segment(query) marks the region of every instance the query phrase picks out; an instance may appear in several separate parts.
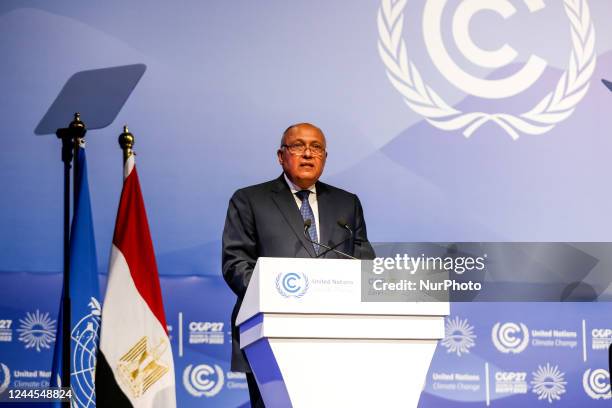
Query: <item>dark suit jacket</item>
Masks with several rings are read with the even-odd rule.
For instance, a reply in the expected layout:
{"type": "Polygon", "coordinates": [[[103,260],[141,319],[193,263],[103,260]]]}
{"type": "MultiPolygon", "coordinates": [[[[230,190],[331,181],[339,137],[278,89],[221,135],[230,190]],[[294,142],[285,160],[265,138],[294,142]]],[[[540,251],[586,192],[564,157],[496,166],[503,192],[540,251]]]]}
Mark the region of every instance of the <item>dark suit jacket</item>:
{"type": "MultiPolygon", "coordinates": [[[[238,298],[231,316],[233,345],[231,366],[233,371],[250,372],[250,368],[239,346],[239,332],[235,325],[236,318],[258,257],[299,257],[306,258],[315,257],[313,245],[304,238],[304,222],[294,199],[283,175],[275,180],[241,189],[235,192],[230,200],[222,240],[222,265],[223,277],[238,298]]],[[[327,245],[332,246],[344,240],[350,235],[348,231],[338,225],[337,221],[343,219],[353,230],[353,237],[337,249],[361,259],[373,259],[374,252],[367,239],[366,227],[360,202],[356,195],[317,181],[316,186],[320,230],[319,235],[327,245]]],[[[329,251],[324,258],[337,258],[342,257],[329,251]]]]}

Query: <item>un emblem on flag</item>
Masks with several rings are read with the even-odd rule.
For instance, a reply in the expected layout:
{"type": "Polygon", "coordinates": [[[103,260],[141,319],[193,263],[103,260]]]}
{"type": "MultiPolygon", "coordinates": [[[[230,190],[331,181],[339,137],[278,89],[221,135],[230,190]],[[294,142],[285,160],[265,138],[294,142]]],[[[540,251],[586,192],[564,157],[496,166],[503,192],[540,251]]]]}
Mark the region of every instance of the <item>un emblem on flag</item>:
{"type": "Polygon", "coordinates": [[[101,312],[101,306],[97,299],[92,297],[88,305],[91,309],[90,314],[86,315],[76,324],[71,333],[73,352],[72,359],[71,386],[73,390],[73,397],[79,406],[88,406],[92,404],[95,399],[95,388],[94,384],[97,348],[99,340],[99,332],[101,312]]]}

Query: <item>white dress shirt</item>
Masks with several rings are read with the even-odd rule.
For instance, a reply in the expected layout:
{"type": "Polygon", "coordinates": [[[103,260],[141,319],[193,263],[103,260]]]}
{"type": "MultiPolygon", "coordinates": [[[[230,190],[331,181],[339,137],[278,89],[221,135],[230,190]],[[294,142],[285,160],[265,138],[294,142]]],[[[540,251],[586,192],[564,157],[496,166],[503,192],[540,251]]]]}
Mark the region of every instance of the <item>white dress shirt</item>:
{"type": "MultiPolygon", "coordinates": [[[[317,237],[319,242],[323,242],[322,240],[319,223],[319,217],[317,199],[316,188],[314,184],[306,189],[310,191],[308,199],[310,205],[315,219],[315,224],[317,232],[317,237]]],[[[300,198],[296,195],[297,192],[303,190],[303,189],[298,186],[294,185],[290,180],[284,172],[283,174],[298,208],[301,209],[302,202],[300,198]]]]}

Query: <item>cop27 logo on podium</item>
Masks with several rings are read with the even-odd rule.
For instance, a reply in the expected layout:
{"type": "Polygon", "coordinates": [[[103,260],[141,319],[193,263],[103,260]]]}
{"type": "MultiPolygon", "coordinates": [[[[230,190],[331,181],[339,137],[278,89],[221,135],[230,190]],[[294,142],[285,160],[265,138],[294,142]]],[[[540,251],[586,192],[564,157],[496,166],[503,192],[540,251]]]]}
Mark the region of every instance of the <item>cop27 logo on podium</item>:
{"type": "MultiPolygon", "coordinates": [[[[567,70],[562,74],[554,89],[526,111],[517,115],[500,112],[465,112],[452,107],[432,88],[424,82],[418,69],[409,59],[405,42],[402,37],[404,14],[407,0],[382,0],[378,13],[379,53],[391,83],[411,109],[422,116],[432,125],[443,130],[462,130],[465,137],[469,137],[484,124],[491,121],[497,124],[515,140],[519,138],[519,133],[534,135],[546,133],[571,115],[588,90],[590,81],[596,65],[595,44],[595,35],[587,0],[562,0],[570,26],[572,46],[567,70]]],[[[441,19],[448,0],[426,0],[422,20],[422,31],[426,48],[435,66],[448,81],[467,94],[488,99],[501,99],[517,95],[531,87],[541,76],[548,63],[541,57],[531,55],[524,66],[517,72],[509,77],[498,79],[483,79],[472,75],[461,68],[451,57],[443,40],[441,19]]],[[[516,59],[518,53],[508,43],[493,51],[481,49],[470,36],[469,25],[473,17],[481,11],[492,11],[507,19],[516,13],[516,9],[509,0],[462,0],[453,14],[452,34],[458,50],[471,62],[483,68],[496,69],[506,66],[516,59]]],[[[522,0],[532,14],[547,6],[543,0],[522,0]]]]}

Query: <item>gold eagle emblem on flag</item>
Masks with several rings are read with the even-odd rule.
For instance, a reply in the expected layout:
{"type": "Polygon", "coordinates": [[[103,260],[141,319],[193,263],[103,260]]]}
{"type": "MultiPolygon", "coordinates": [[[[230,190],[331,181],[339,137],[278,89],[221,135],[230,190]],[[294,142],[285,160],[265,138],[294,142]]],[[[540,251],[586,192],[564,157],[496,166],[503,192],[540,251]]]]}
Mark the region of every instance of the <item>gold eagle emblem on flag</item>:
{"type": "Polygon", "coordinates": [[[121,357],[117,366],[120,381],[131,391],[133,397],[137,398],[143,395],[149,388],[169,371],[169,367],[161,362],[161,358],[168,347],[168,342],[162,339],[153,347],[151,347],[148,337],[144,336],[127,352],[121,357]]]}

